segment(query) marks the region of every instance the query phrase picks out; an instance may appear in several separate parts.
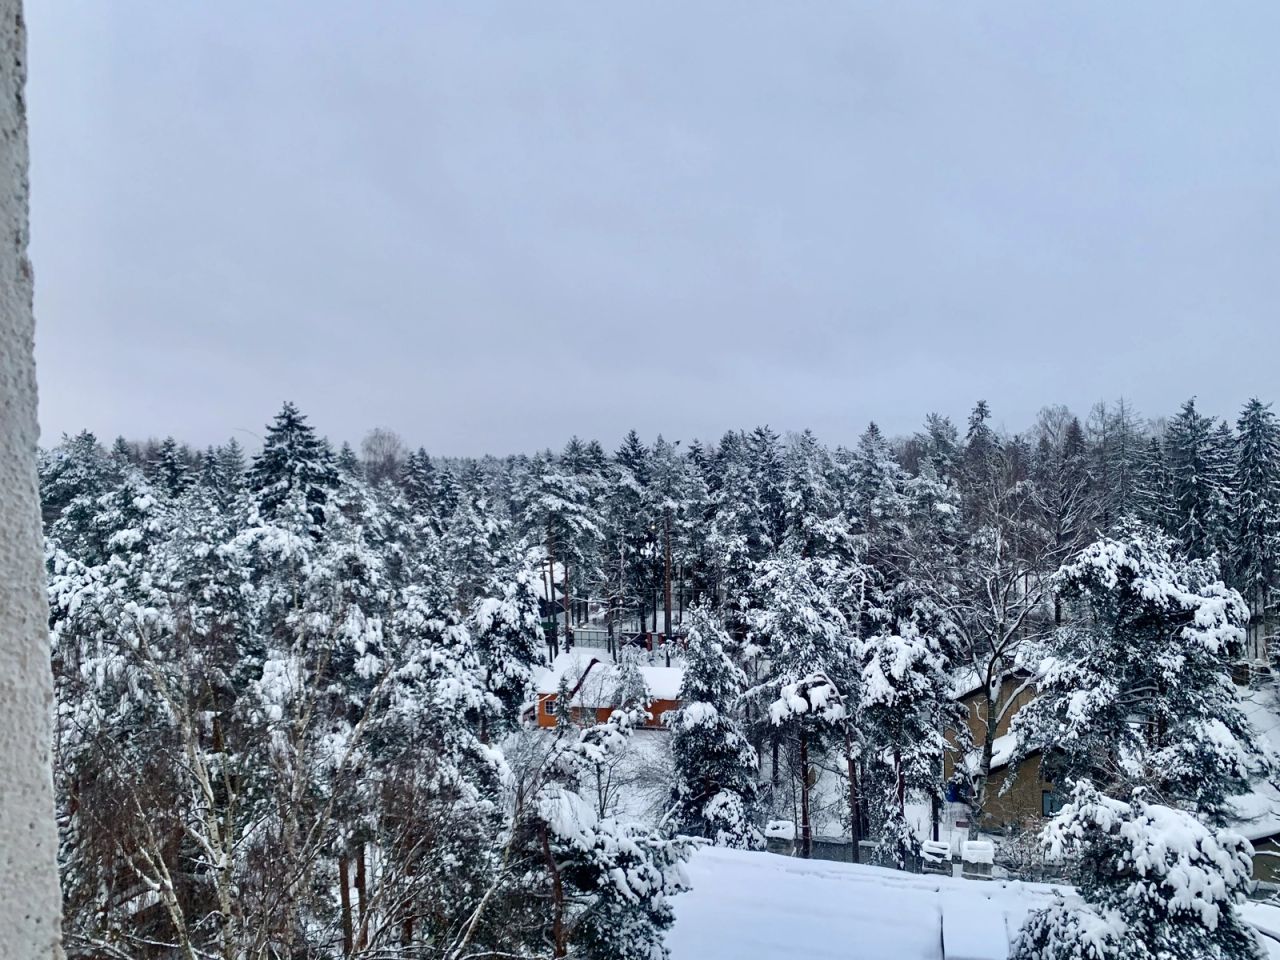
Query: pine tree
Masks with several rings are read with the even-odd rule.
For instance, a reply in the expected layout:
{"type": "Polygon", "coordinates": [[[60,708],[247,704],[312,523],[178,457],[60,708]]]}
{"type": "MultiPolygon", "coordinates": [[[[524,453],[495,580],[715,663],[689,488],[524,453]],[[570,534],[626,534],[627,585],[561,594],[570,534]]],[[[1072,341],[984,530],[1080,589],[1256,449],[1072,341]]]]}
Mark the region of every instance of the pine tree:
{"type": "Polygon", "coordinates": [[[1196,410],[1194,398],[1184,404],[1179,414],[1170,421],[1166,437],[1166,451],[1171,482],[1174,533],[1189,556],[1197,559],[1226,554],[1230,520],[1230,483],[1232,446],[1229,433],[1224,434],[1212,417],[1203,416],[1196,410]]]}
{"type": "Polygon", "coordinates": [[[732,713],[735,702],[746,688],[746,677],[731,657],[732,640],[705,605],[691,607],[686,666],[680,693],[681,707],[671,716],[672,754],[675,771],[673,797],[676,807],[675,824],[681,834],[706,838],[716,845],[744,849],[761,849],[764,840],[755,822],[759,800],[758,757],[732,713]]]}
{"type": "Polygon", "coordinates": [[[763,563],[754,589],[761,598],[761,606],[751,614],[753,634],[766,648],[771,667],[769,678],[750,692],[754,698],[766,701],[769,722],[777,733],[794,741],[798,749],[801,802],[801,856],[812,856],[811,786],[814,759],[838,731],[838,725],[847,715],[845,695],[834,680],[852,655],[848,623],[822,585],[812,562],[788,552],[763,563]]]}
{"type": "Polygon", "coordinates": [[[1059,897],[1051,906],[1032,912],[1012,947],[1012,960],[1163,960],[1167,958],[1216,958],[1220,960],[1263,960],[1258,938],[1240,914],[1251,874],[1251,846],[1238,832],[1208,827],[1186,812],[1136,796],[1129,800],[1109,798],[1086,780],[1075,786],[1071,800],[1046,828],[1046,846],[1051,857],[1075,859],[1077,889],[1085,904],[1071,903],[1059,897]]]}
{"type": "Polygon", "coordinates": [[[254,459],[249,475],[249,484],[260,514],[264,519],[277,520],[287,515],[308,528],[307,532],[317,537],[324,526],[333,494],[337,487],[337,473],[329,447],[305,421],[304,417],[293,404],[286,402],[268,429],[263,449],[254,459]]]}
{"type": "Polygon", "coordinates": [[[185,456],[174,438],[169,435],[161,444],[149,464],[149,477],[159,492],[171,499],[177,498],[185,491],[191,481],[185,456]]]}
{"type": "Polygon", "coordinates": [[[908,796],[921,791],[937,797],[944,744],[941,733],[950,717],[950,687],[936,643],[923,636],[910,624],[903,624],[898,634],[879,634],[861,643],[860,725],[868,732],[863,750],[878,756],[888,769],[883,795],[879,799],[880,825],[879,856],[882,862],[904,870],[918,855],[918,840],[906,818],[908,796]]]}
{"type": "Polygon", "coordinates": [[[662,939],[674,920],[670,897],[688,888],[681,865],[692,850],[688,839],[668,839],[640,825],[601,815],[583,796],[602,767],[614,762],[640,720],[640,711],[617,710],[604,722],[579,731],[567,723],[559,726],[547,760],[538,771],[529,799],[517,811],[517,840],[522,841],[528,868],[522,872],[515,908],[528,911],[527,903],[540,906],[521,931],[528,945],[557,957],[581,957],[585,960],[625,960],[642,957],[664,960],[668,955],[662,939]]]}
{"type": "Polygon", "coordinates": [[[1045,769],[1056,783],[1088,778],[1109,791],[1149,787],[1165,802],[1182,807],[1218,824],[1230,816],[1230,798],[1248,790],[1251,778],[1270,768],[1240,707],[1231,680],[1231,664],[1242,643],[1248,610],[1239,594],[1222,583],[1213,562],[1181,560],[1173,540],[1157,532],[1133,528],[1121,539],[1104,538],[1089,546],[1058,571],[1055,587],[1076,616],[1049,637],[1036,697],[1014,720],[1020,749],[1045,749],[1045,769]]]}
{"type": "Polygon", "coordinates": [[[1139,455],[1137,466],[1137,478],[1134,495],[1135,517],[1150,528],[1173,534],[1177,529],[1173,499],[1172,479],[1163,437],[1153,436],[1148,438],[1139,455]]]}
{"type": "Polygon", "coordinates": [[[544,640],[539,612],[537,574],[526,565],[517,565],[513,569],[493,571],[484,597],[474,605],[469,622],[475,648],[483,668],[486,685],[501,704],[501,711],[488,732],[489,737],[495,738],[515,729],[519,722],[520,710],[529,698],[535,667],[544,662],[544,640]]]}
{"type": "Polygon", "coordinates": [[[1250,650],[1253,657],[1262,659],[1268,656],[1268,641],[1274,629],[1274,612],[1280,580],[1280,422],[1268,405],[1254,399],[1247,403],[1237,423],[1239,439],[1235,464],[1233,530],[1231,564],[1235,580],[1250,606],[1250,650]]]}
{"type": "Polygon", "coordinates": [[[996,468],[995,460],[999,445],[998,440],[989,423],[991,413],[985,400],[979,400],[971,412],[965,439],[962,462],[963,466],[962,477],[969,515],[980,521],[986,519],[988,490],[993,481],[996,468]]]}
{"type": "Polygon", "coordinates": [[[958,431],[950,419],[937,413],[931,413],[926,416],[924,432],[916,434],[915,440],[920,450],[921,470],[926,463],[931,468],[932,474],[939,482],[946,483],[956,480],[960,471],[961,450],[958,431]]]}
{"type": "MultiPolygon", "coordinates": [[[[46,525],[60,518],[75,501],[79,501],[82,518],[87,506],[116,482],[126,464],[106,455],[102,450],[94,434],[88,431],[84,431],[73,437],[64,436],[60,444],[41,458],[39,472],[43,518],[46,525]]],[[[81,521],[68,517],[63,524],[67,526],[79,525],[81,521]]]]}
{"type": "Polygon", "coordinates": [[[1058,589],[1081,616],[1058,629],[1050,639],[1035,700],[1013,721],[1019,750],[1042,749],[1047,777],[1073,788],[1072,799],[1045,831],[1052,855],[1078,855],[1077,880],[1085,905],[1056,904],[1030,916],[1013,954],[1021,960],[1056,958],[1208,956],[1254,960],[1261,954],[1237,912],[1250,871],[1248,842],[1221,827],[1233,814],[1232,798],[1248,790],[1252,777],[1271,774],[1271,763],[1241,711],[1230,676],[1230,664],[1241,644],[1247,609],[1241,597],[1218,580],[1214,562],[1179,558],[1174,541],[1159,532],[1130,528],[1121,539],[1100,539],[1058,571],[1058,589]]]}
{"type": "Polygon", "coordinates": [[[363,478],[365,474],[364,465],[351,446],[349,442],[344,442],[340,448],[334,465],[340,473],[350,478],[363,478]]]}
{"type": "Polygon", "coordinates": [[[628,609],[635,610],[638,625],[643,629],[645,611],[656,585],[653,560],[655,537],[647,516],[648,488],[651,478],[650,453],[633,429],[627,434],[613,458],[610,488],[606,496],[607,532],[601,550],[613,598],[611,624],[615,629],[628,609]]]}
{"type": "Polygon", "coordinates": [[[523,518],[524,527],[530,539],[545,544],[552,575],[558,564],[562,570],[562,607],[565,620],[563,627],[566,646],[572,646],[572,576],[575,569],[580,571],[602,533],[592,507],[590,486],[582,479],[562,471],[558,465],[548,459],[538,463],[536,475],[531,476],[523,518]]]}
{"type": "Polygon", "coordinates": [[[1102,402],[1096,405],[1090,415],[1088,426],[1091,465],[1090,470],[1098,486],[1099,525],[1104,532],[1110,532],[1124,518],[1136,515],[1139,474],[1143,448],[1142,431],[1137,417],[1126,400],[1122,397],[1112,406],[1102,402]]]}
{"type": "Polygon", "coordinates": [[[669,646],[673,637],[673,602],[672,598],[674,551],[678,546],[690,514],[691,494],[690,479],[684,463],[675,446],[659,435],[651,452],[650,461],[650,481],[645,488],[645,509],[657,538],[655,554],[655,580],[661,587],[663,613],[663,636],[668,644],[667,655],[669,661],[669,646]]]}

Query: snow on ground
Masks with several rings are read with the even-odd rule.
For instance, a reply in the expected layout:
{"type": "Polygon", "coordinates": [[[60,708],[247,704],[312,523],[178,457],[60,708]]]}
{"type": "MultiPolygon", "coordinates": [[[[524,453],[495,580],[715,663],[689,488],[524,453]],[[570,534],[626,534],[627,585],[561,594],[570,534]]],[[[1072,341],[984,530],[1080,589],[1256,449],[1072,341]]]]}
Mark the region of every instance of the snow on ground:
{"type": "MultiPolygon", "coordinates": [[[[667,938],[672,960],[772,960],[776,958],[887,960],[1007,960],[1010,941],[1030,911],[1052,902],[1058,891],[1074,897],[1072,888],[1017,882],[985,882],[905,873],[882,868],[705,847],[697,851],[686,868],[693,890],[675,898],[676,923],[667,938]]],[[[1280,906],[1250,902],[1243,907],[1244,918],[1260,932],[1269,957],[1280,959],[1280,906]]]]}
{"type": "Polygon", "coordinates": [[[1273,904],[1257,903],[1246,903],[1242,909],[1243,918],[1262,934],[1262,942],[1268,951],[1267,955],[1271,958],[1280,958],[1280,907],[1273,904]]]}
{"type": "Polygon", "coordinates": [[[668,938],[672,960],[767,960],[798,955],[810,960],[857,957],[861,960],[1006,960],[1009,943],[1029,910],[1052,901],[1054,888],[1038,884],[986,882],[910,874],[881,868],[825,861],[808,861],[765,853],[751,853],[707,847],[696,852],[687,868],[693,889],[675,899],[676,923],[668,938]]]}
{"type": "MultiPolygon", "coordinates": [[[[1253,790],[1235,801],[1237,816],[1236,829],[1253,842],[1280,832],[1280,790],[1265,781],[1256,784],[1253,790]]],[[[1263,742],[1280,755],[1280,702],[1271,688],[1240,690],[1241,707],[1263,742]]]]}

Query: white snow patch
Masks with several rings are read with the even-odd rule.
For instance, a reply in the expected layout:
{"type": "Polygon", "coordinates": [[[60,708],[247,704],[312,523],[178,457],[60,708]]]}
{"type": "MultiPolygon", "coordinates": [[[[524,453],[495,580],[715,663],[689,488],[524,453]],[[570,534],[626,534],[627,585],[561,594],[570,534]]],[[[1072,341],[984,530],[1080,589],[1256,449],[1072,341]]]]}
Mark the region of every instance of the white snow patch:
{"type": "Polygon", "coordinates": [[[807,960],[856,957],[867,960],[1003,960],[1008,956],[1009,942],[1030,910],[1051,903],[1054,888],[1039,884],[985,882],[910,874],[881,868],[705,847],[696,852],[686,869],[694,889],[675,898],[676,924],[667,938],[672,960],[769,960],[780,957],[803,957],[807,960]]]}

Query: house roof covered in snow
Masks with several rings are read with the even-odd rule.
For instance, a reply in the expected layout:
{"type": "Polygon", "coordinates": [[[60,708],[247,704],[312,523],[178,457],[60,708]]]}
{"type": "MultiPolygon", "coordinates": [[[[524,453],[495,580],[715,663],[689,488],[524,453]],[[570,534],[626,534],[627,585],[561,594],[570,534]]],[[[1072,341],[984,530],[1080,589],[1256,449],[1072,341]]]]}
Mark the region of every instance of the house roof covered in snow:
{"type": "MultiPolygon", "coordinates": [[[[556,694],[564,677],[571,689],[578,688],[573,699],[574,706],[593,707],[613,707],[612,696],[617,684],[619,668],[609,657],[587,650],[575,649],[558,655],[549,667],[540,672],[535,681],[538,694],[556,694]]],[[[650,697],[656,700],[677,700],[684,672],[680,667],[660,667],[641,664],[639,670],[645,681],[650,697]]]]}

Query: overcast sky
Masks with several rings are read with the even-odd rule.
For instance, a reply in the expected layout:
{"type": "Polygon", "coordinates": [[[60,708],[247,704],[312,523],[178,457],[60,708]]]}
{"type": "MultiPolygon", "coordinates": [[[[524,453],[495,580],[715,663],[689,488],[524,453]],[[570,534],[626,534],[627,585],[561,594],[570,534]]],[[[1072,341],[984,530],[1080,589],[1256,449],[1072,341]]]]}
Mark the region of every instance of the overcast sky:
{"type": "Polygon", "coordinates": [[[872,418],[893,433],[908,433],[934,408],[960,420],[984,396],[1005,428],[1022,429],[1045,403],[1066,403],[1083,414],[1094,400],[1127,395],[1145,415],[1167,414],[1193,392],[1208,411],[1234,416],[1245,397],[1280,398],[1280,4],[1256,3],[655,2],[215,3],[28,0],[33,234],[41,411],[45,441],[85,426],[108,438],[174,435],[200,445],[261,426],[290,398],[330,437],[354,440],[381,424],[438,454],[502,453],[560,445],[573,432],[614,446],[627,428],[684,439],[766,421],[780,431],[810,426],[828,443],[851,442],[872,418]]]}

